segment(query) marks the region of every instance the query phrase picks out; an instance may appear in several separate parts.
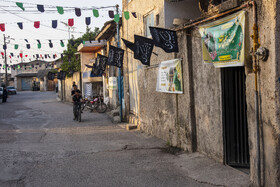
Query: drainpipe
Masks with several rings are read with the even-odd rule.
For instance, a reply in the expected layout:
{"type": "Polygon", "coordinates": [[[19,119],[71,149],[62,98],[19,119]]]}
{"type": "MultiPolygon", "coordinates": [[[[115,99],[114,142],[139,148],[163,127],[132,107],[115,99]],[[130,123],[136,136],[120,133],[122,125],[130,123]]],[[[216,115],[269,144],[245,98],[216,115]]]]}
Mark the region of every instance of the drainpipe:
{"type": "Polygon", "coordinates": [[[258,33],[257,14],[257,7],[255,1],[252,2],[253,10],[253,18],[254,22],[253,29],[253,35],[251,36],[253,40],[253,60],[254,66],[253,71],[255,75],[255,110],[256,129],[256,148],[257,148],[256,152],[256,156],[257,180],[257,185],[258,187],[261,186],[261,173],[260,154],[260,143],[259,116],[259,107],[258,88],[258,76],[259,68],[257,60],[256,52],[259,47],[258,39],[259,39],[258,33]]]}
{"type": "MultiPolygon", "coordinates": [[[[122,81],[121,68],[118,68],[118,85],[119,95],[120,111],[120,122],[122,122],[122,112],[123,114],[122,107],[122,101],[123,95],[122,97],[123,93],[122,86],[122,81]]],[[[117,22],[117,47],[120,48],[120,35],[119,26],[119,22],[117,22]]],[[[119,13],[119,6],[117,3],[116,7],[116,11],[118,15],[119,13]]]]}

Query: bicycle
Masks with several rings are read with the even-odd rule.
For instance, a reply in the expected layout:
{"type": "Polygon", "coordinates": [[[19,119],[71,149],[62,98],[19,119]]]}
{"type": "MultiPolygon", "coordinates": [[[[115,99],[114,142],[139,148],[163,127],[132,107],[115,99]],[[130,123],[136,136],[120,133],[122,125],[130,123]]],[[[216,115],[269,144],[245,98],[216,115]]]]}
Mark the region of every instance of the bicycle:
{"type": "Polygon", "coordinates": [[[82,103],[80,102],[74,103],[74,104],[78,106],[75,108],[75,112],[74,113],[75,115],[75,119],[80,122],[81,122],[81,119],[82,107],[81,108],[82,103]]]}

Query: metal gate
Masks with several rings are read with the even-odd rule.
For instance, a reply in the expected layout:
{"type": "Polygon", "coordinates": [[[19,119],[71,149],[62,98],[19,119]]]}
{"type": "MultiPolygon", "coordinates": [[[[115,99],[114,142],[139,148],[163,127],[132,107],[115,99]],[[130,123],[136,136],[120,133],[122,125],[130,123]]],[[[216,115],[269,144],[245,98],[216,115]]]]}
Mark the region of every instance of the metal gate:
{"type": "Polygon", "coordinates": [[[244,67],[233,67],[231,68],[225,68],[221,69],[222,83],[223,107],[224,147],[225,161],[227,165],[238,167],[249,167],[249,157],[248,134],[247,111],[246,104],[245,81],[245,72],[244,67]]]}
{"type": "Polygon", "coordinates": [[[21,81],[21,90],[24,91],[31,91],[32,89],[32,78],[22,78],[21,81]]]}

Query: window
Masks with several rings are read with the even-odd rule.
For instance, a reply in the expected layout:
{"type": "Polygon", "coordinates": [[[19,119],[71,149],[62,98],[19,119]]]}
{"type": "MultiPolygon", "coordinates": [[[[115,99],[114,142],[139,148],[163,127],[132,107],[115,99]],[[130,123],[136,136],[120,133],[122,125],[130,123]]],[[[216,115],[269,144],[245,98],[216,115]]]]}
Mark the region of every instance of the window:
{"type": "Polygon", "coordinates": [[[200,9],[204,11],[205,12],[207,12],[210,5],[211,4],[215,6],[216,6],[228,0],[199,0],[200,9]]]}
{"type": "Polygon", "coordinates": [[[156,26],[160,25],[159,24],[159,14],[157,14],[156,17],[156,26]]]}
{"type": "Polygon", "coordinates": [[[154,26],[154,14],[152,11],[151,13],[144,17],[144,24],[145,30],[144,28],[145,32],[145,36],[147,37],[151,37],[151,32],[150,34],[149,26],[154,26]]]}

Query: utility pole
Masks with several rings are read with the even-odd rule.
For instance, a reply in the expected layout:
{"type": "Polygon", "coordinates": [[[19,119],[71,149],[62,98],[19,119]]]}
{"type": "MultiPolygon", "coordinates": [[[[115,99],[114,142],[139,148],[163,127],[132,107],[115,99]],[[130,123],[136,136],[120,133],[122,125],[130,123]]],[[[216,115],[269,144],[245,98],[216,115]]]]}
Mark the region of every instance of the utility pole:
{"type": "MultiPolygon", "coordinates": [[[[123,82],[121,72],[121,68],[118,68],[118,85],[119,95],[120,111],[120,121],[122,121],[122,114],[123,112],[122,107],[123,91],[123,82]]],[[[115,23],[117,24],[117,47],[120,48],[120,35],[119,26],[119,22],[115,23]]],[[[116,8],[116,13],[119,14],[119,6],[117,3],[116,8]]]]}
{"type": "Polygon", "coordinates": [[[4,44],[5,48],[4,49],[4,54],[5,68],[5,85],[7,88],[8,84],[8,79],[7,66],[7,62],[6,49],[7,47],[5,34],[3,35],[4,37],[4,44]]]}

